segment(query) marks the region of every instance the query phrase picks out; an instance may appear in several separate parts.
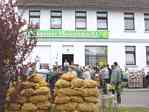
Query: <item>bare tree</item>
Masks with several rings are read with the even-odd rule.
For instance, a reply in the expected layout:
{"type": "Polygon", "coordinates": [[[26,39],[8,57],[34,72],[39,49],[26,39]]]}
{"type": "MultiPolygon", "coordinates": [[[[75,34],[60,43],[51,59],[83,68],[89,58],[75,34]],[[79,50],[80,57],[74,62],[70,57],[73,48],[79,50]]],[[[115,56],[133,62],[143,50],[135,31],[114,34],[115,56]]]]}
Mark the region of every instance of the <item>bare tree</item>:
{"type": "Polygon", "coordinates": [[[18,64],[22,64],[25,60],[26,58],[31,52],[37,41],[36,41],[35,37],[31,36],[30,38],[27,38],[26,33],[26,31],[23,31],[22,28],[26,23],[16,12],[16,2],[13,0],[0,0],[0,112],[4,112],[4,108],[6,93],[7,88],[9,83],[10,77],[15,75],[16,67],[18,64]]]}

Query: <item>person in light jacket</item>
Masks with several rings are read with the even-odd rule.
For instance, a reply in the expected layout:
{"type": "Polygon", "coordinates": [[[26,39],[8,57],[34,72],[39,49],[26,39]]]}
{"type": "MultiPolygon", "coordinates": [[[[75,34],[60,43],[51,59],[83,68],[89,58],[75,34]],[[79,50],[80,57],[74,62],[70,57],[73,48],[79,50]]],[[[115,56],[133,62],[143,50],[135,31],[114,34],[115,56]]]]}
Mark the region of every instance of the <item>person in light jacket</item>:
{"type": "Polygon", "coordinates": [[[87,80],[91,80],[91,76],[90,72],[88,68],[87,67],[83,73],[83,79],[87,80]]]}
{"type": "Polygon", "coordinates": [[[122,74],[121,70],[117,62],[114,62],[111,76],[111,82],[115,89],[114,89],[113,93],[116,93],[117,97],[117,102],[120,103],[121,103],[121,93],[119,92],[121,92],[120,88],[121,90],[120,86],[121,88],[121,81],[122,77],[121,79],[122,74]]]}

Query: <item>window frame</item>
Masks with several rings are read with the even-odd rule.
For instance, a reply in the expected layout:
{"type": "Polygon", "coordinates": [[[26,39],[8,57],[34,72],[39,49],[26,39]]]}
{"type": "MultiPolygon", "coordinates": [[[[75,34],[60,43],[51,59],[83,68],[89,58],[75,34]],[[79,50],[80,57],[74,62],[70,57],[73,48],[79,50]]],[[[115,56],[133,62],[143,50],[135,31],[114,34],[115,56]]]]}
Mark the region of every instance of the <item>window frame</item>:
{"type": "Polygon", "coordinates": [[[108,30],[108,12],[106,11],[98,11],[96,12],[97,20],[97,30],[108,30]],[[106,28],[99,28],[98,25],[98,19],[101,20],[106,20],[106,28]],[[97,15],[100,14],[106,14],[106,17],[102,17],[97,15]]]}
{"type": "Polygon", "coordinates": [[[30,9],[29,12],[29,28],[28,26],[29,30],[31,28],[36,29],[40,29],[40,15],[41,11],[38,9],[30,9]],[[39,19],[39,25],[38,26],[34,28],[31,23],[31,18],[35,18],[39,19]],[[31,15],[31,12],[39,12],[39,15],[31,15]]]}
{"type": "Polygon", "coordinates": [[[75,12],[75,29],[78,30],[86,30],[87,28],[87,11],[83,11],[77,10],[75,12]],[[85,27],[77,27],[77,19],[85,19],[85,27]],[[77,13],[85,13],[85,16],[77,16],[77,13]]]}
{"type": "Polygon", "coordinates": [[[87,59],[92,58],[92,59],[95,58],[96,59],[96,63],[95,64],[99,63],[97,61],[97,59],[102,58],[106,58],[106,62],[108,63],[108,46],[104,45],[106,46],[102,45],[104,46],[96,46],[92,45],[94,46],[87,45],[86,47],[85,45],[85,51],[87,47],[88,48],[92,48],[96,47],[99,48],[97,47],[101,48],[105,48],[105,55],[94,54],[90,55],[86,54],[86,50],[85,53],[85,65],[91,64],[89,62],[95,62],[93,61],[95,60],[91,61],[88,60],[88,63],[87,60],[87,59]]]}
{"type": "Polygon", "coordinates": [[[135,29],[135,13],[131,12],[125,12],[124,15],[124,30],[127,31],[134,31],[135,29]],[[125,25],[125,21],[128,20],[132,20],[133,22],[133,28],[132,29],[130,28],[126,28],[125,25]],[[126,17],[126,15],[130,15],[134,17],[126,17]]]}
{"type": "Polygon", "coordinates": [[[126,65],[136,65],[136,46],[125,46],[125,50],[126,62],[125,60],[126,65]],[[126,55],[128,54],[133,54],[134,58],[133,56],[134,60],[134,63],[132,64],[127,63],[127,56],[126,55]],[[133,47],[134,51],[127,51],[126,47],[127,48],[128,47],[133,47]]]}
{"type": "Polygon", "coordinates": [[[60,10],[52,9],[50,12],[50,29],[62,29],[62,10],[60,10]],[[60,27],[59,28],[53,27],[51,26],[53,26],[52,23],[52,18],[55,19],[56,18],[61,19],[60,27]],[[61,13],[61,15],[59,16],[53,16],[52,13],[53,12],[61,13]]]}
{"type": "Polygon", "coordinates": [[[149,65],[149,59],[148,61],[149,51],[149,46],[146,46],[146,65],[149,65]]]}
{"type": "Polygon", "coordinates": [[[149,31],[149,27],[147,30],[146,25],[147,24],[145,24],[147,20],[149,23],[149,13],[144,13],[144,27],[145,31],[149,31]],[[145,17],[148,16],[148,18],[145,17]]]}

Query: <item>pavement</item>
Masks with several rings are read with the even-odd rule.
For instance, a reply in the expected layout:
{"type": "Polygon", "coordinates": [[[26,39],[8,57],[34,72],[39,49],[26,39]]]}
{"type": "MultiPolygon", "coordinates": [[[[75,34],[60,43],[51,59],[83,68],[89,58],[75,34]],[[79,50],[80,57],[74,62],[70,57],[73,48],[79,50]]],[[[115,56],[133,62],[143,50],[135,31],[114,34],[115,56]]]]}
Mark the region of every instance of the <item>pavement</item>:
{"type": "Polygon", "coordinates": [[[149,88],[145,89],[124,89],[124,91],[122,93],[122,102],[121,106],[134,107],[149,107],[149,88]]]}

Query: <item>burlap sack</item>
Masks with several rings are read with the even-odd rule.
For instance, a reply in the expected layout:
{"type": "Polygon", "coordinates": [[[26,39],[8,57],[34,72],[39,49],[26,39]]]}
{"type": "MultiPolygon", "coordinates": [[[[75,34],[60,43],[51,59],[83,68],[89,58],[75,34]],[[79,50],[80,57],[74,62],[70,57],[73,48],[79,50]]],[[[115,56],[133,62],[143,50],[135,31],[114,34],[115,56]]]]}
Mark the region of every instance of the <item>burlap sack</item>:
{"type": "Polygon", "coordinates": [[[70,102],[71,98],[70,100],[70,97],[66,96],[56,96],[55,99],[55,104],[64,104],[70,102]]]}
{"type": "Polygon", "coordinates": [[[15,91],[15,87],[12,87],[8,89],[7,92],[6,96],[10,96],[14,94],[16,90],[15,91]]]}
{"type": "Polygon", "coordinates": [[[99,106],[98,108],[97,104],[91,103],[81,103],[83,104],[79,104],[77,110],[80,112],[99,112],[99,106]]]}
{"type": "Polygon", "coordinates": [[[67,103],[69,104],[64,104],[56,105],[56,112],[59,111],[57,112],[61,111],[60,112],[62,111],[71,112],[76,110],[78,103],[67,103]]]}
{"type": "Polygon", "coordinates": [[[35,83],[27,81],[24,81],[24,83],[23,81],[21,85],[23,89],[32,88],[35,86],[35,83]]]}
{"type": "Polygon", "coordinates": [[[49,112],[49,110],[37,110],[37,112],[49,112]]]}
{"type": "Polygon", "coordinates": [[[46,102],[36,104],[36,105],[39,111],[40,110],[48,110],[51,105],[50,102],[46,101],[46,102]]]}
{"type": "Polygon", "coordinates": [[[16,111],[20,110],[21,106],[20,104],[14,103],[10,103],[8,107],[10,108],[8,109],[12,111],[16,111]]]}
{"type": "Polygon", "coordinates": [[[60,105],[56,105],[55,108],[56,112],[60,112],[65,110],[63,109],[65,104],[58,104],[60,105]]]}
{"type": "Polygon", "coordinates": [[[39,88],[35,90],[35,94],[38,95],[46,95],[50,93],[50,91],[48,87],[39,87],[39,88]]]}
{"type": "Polygon", "coordinates": [[[13,111],[15,110],[5,110],[5,112],[21,112],[21,110],[13,111]]]}
{"type": "Polygon", "coordinates": [[[27,112],[30,111],[34,111],[34,112],[38,109],[37,108],[34,104],[30,103],[24,103],[21,109],[21,111],[27,112]]]}
{"type": "Polygon", "coordinates": [[[61,77],[61,79],[69,81],[71,81],[75,78],[77,77],[72,73],[70,72],[66,72],[68,73],[64,73],[61,77]]]}
{"type": "Polygon", "coordinates": [[[91,96],[89,97],[84,97],[85,102],[93,103],[97,103],[98,102],[98,98],[96,97],[91,96]]]}
{"type": "Polygon", "coordinates": [[[99,92],[98,89],[94,88],[85,88],[84,90],[83,88],[83,92],[82,96],[85,97],[93,96],[98,97],[99,96],[99,92]]]}
{"type": "Polygon", "coordinates": [[[42,80],[38,82],[40,88],[41,87],[48,87],[50,85],[44,80],[42,80]]]}
{"type": "Polygon", "coordinates": [[[79,103],[75,103],[71,102],[72,103],[65,104],[65,110],[71,112],[69,111],[73,111],[77,109],[76,108],[78,104],[79,103]]]}
{"type": "Polygon", "coordinates": [[[83,96],[81,95],[85,93],[84,88],[73,88],[73,90],[77,91],[78,95],[83,96]]]}
{"type": "Polygon", "coordinates": [[[25,103],[27,101],[27,97],[21,96],[20,96],[16,97],[16,99],[12,102],[15,102],[21,104],[25,103]]]}
{"type": "Polygon", "coordinates": [[[78,111],[83,112],[90,112],[91,111],[90,106],[88,103],[80,103],[77,108],[78,111]]]}
{"type": "Polygon", "coordinates": [[[83,98],[79,96],[71,96],[71,102],[82,103],[83,103],[83,98]]]}
{"type": "Polygon", "coordinates": [[[76,89],[66,88],[62,88],[64,89],[55,89],[55,92],[57,96],[63,96],[61,95],[66,96],[81,96],[82,92],[83,92],[82,88],[76,89]]]}
{"type": "Polygon", "coordinates": [[[87,89],[87,91],[89,96],[93,96],[98,97],[99,95],[99,90],[96,88],[91,88],[87,89]]]}
{"type": "Polygon", "coordinates": [[[49,98],[49,96],[47,95],[40,95],[36,96],[33,96],[29,98],[29,101],[32,103],[36,104],[40,102],[44,102],[48,100],[49,98]]]}
{"type": "Polygon", "coordinates": [[[70,82],[62,79],[58,80],[56,83],[56,87],[59,88],[65,88],[70,87],[70,82]]]}
{"type": "Polygon", "coordinates": [[[74,78],[71,82],[71,88],[80,88],[84,86],[84,80],[75,78],[75,80],[74,78]]]}
{"type": "Polygon", "coordinates": [[[35,74],[31,75],[31,77],[29,79],[29,81],[37,83],[44,80],[44,79],[41,74],[35,74]]]}
{"type": "Polygon", "coordinates": [[[10,102],[11,101],[11,97],[9,96],[7,96],[6,99],[7,102],[10,102]]]}
{"type": "Polygon", "coordinates": [[[31,88],[27,89],[24,89],[19,93],[23,96],[27,96],[28,97],[34,95],[34,90],[31,88]]]}
{"type": "Polygon", "coordinates": [[[97,82],[93,80],[85,80],[84,83],[84,87],[87,88],[93,88],[97,87],[97,82]]]}

